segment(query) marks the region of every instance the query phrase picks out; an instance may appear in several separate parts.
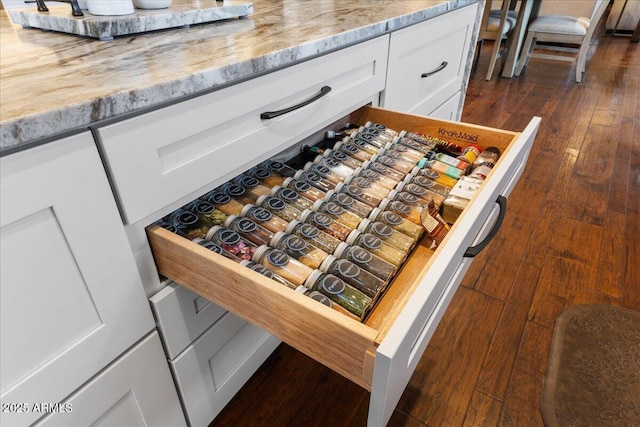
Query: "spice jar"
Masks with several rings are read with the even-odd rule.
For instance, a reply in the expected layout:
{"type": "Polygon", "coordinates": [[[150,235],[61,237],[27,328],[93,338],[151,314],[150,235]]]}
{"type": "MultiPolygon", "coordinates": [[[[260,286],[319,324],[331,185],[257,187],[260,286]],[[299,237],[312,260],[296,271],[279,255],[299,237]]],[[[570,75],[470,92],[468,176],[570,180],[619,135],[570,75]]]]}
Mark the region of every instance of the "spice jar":
{"type": "Polygon", "coordinates": [[[434,171],[447,176],[454,179],[459,179],[464,173],[464,171],[452,166],[448,165],[437,160],[431,160],[425,163],[425,167],[426,167],[434,171]]]}
{"type": "Polygon", "coordinates": [[[237,215],[241,212],[243,208],[243,204],[232,198],[228,195],[218,191],[212,190],[200,198],[204,200],[213,204],[217,209],[221,211],[227,215],[237,215]]]}
{"type": "Polygon", "coordinates": [[[368,219],[381,222],[402,233],[412,238],[414,242],[420,239],[424,231],[423,227],[411,222],[392,212],[386,211],[377,208],[373,210],[368,219]]]}
{"type": "Polygon", "coordinates": [[[200,238],[197,238],[192,241],[218,254],[222,255],[227,258],[236,262],[240,263],[242,260],[231,253],[223,249],[223,248],[209,240],[204,239],[200,238]]]}
{"type": "Polygon", "coordinates": [[[418,201],[418,199],[406,193],[398,193],[394,199],[390,198],[383,200],[379,207],[382,210],[391,212],[417,225],[421,225],[420,215],[422,211],[422,206],[418,201]],[[407,204],[402,201],[395,199],[396,198],[400,198],[409,201],[415,201],[416,203],[411,205],[407,204]]]}
{"type": "Polygon", "coordinates": [[[363,166],[362,170],[371,170],[375,172],[392,180],[397,183],[401,181],[405,178],[406,174],[402,173],[384,165],[384,164],[377,162],[372,162],[363,166]]]}
{"type": "Polygon", "coordinates": [[[500,157],[501,151],[496,147],[491,146],[486,148],[485,150],[481,152],[474,162],[473,161],[472,167],[475,168],[479,166],[484,163],[489,162],[495,165],[500,157]]]}
{"type": "Polygon", "coordinates": [[[406,256],[413,247],[415,243],[414,239],[392,228],[388,225],[378,221],[374,222],[368,219],[364,219],[359,226],[357,230],[363,233],[369,233],[379,238],[386,244],[401,251],[406,256]]]}
{"type": "Polygon", "coordinates": [[[358,246],[353,246],[343,242],[337,248],[333,255],[337,258],[346,259],[350,261],[373,274],[386,282],[389,282],[393,276],[396,270],[396,266],[371,253],[370,251],[358,246]]]}
{"type": "Polygon", "coordinates": [[[351,234],[346,238],[345,243],[352,245],[358,246],[364,249],[386,261],[392,264],[396,267],[400,266],[406,257],[406,253],[396,248],[386,244],[383,240],[372,234],[362,232],[354,229],[351,234]]]}
{"type": "Polygon", "coordinates": [[[324,151],[323,156],[327,158],[332,158],[336,160],[346,166],[350,168],[355,170],[359,167],[361,167],[363,162],[352,157],[343,152],[328,149],[324,151]]]}
{"type": "Polygon", "coordinates": [[[390,128],[383,124],[375,122],[370,122],[370,121],[365,124],[365,128],[371,133],[375,132],[382,137],[391,139],[398,136],[398,132],[390,128]]]}
{"type": "MultiPolygon", "coordinates": [[[[436,153],[435,160],[461,170],[466,173],[470,166],[470,163],[468,159],[462,155],[457,157],[454,157],[444,153],[436,153]]],[[[471,159],[476,157],[470,156],[471,159]]]]}
{"type": "Polygon", "coordinates": [[[427,236],[433,239],[434,246],[440,245],[447,234],[449,227],[443,218],[439,215],[438,211],[433,202],[430,202],[425,208],[422,215],[422,222],[427,234],[427,236]]]}
{"type": "Polygon", "coordinates": [[[297,290],[298,286],[278,275],[273,272],[266,267],[260,264],[247,260],[243,260],[239,264],[250,269],[285,286],[293,290],[297,290]]]}
{"type": "Polygon", "coordinates": [[[219,191],[229,196],[238,202],[243,206],[247,204],[255,203],[256,198],[250,194],[248,194],[243,186],[233,182],[227,182],[218,188],[219,191]]]}
{"type": "Polygon", "coordinates": [[[403,174],[402,180],[416,165],[416,163],[407,161],[400,158],[395,158],[390,155],[386,152],[377,158],[376,162],[388,167],[394,169],[403,174]]]}
{"type": "Polygon", "coordinates": [[[367,139],[363,138],[359,135],[357,135],[348,141],[350,143],[357,147],[361,150],[373,156],[377,155],[377,154],[383,150],[383,147],[379,147],[376,145],[370,143],[367,139]]]}
{"type": "Polygon", "coordinates": [[[363,219],[355,214],[342,208],[338,203],[319,201],[313,204],[312,210],[328,215],[334,220],[346,226],[352,230],[356,228],[363,219]]]}
{"type": "Polygon", "coordinates": [[[296,174],[293,178],[299,181],[305,182],[321,190],[326,193],[326,192],[335,189],[336,184],[322,178],[321,176],[311,172],[300,170],[296,174]]]}
{"type": "Polygon", "coordinates": [[[299,219],[300,222],[310,224],[322,231],[339,240],[344,241],[351,231],[351,229],[344,225],[334,220],[326,214],[310,211],[312,210],[304,210],[299,219]]]}
{"type": "Polygon", "coordinates": [[[270,196],[261,196],[256,203],[256,205],[264,208],[270,211],[270,212],[286,221],[287,223],[291,221],[300,217],[301,211],[293,206],[288,204],[281,200],[270,196]]]}
{"type": "Polygon", "coordinates": [[[335,250],[341,241],[334,237],[322,231],[313,225],[302,223],[294,219],[287,227],[285,231],[286,233],[295,235],[299,237],[329,254],[335,250]]]}
{"type": "Polygon", "coordinates": [[[203,200],[197,199],[184,206],[184,209],[190,211],[194,213],[206,224],[210,227],[217,225],[222,225],[228,216],[223,212],[214,208],[216,207],[212,204],[203,200]]]}
{"type": "Polygon", "coordinates": [[[282,185],[285,178],[277,174],[272,174],[268,169],[256,166],[247,173],[262,182],[266,186],[271,188],[277,185],[282,185]]]}
{"type": "Polygon", "coordinates": [[[313,163],[319,166],[327,167],[332,173],[339,176],[343,178],[347,177],[353,174],[353,173],[356,168],[352,168],[347,166],[343,164],[338,160],[332,157],[316,156],[313,163]]]}
{"type": "Polygon", "coordinates": [[[462,152],[457,158],[459,160],[469,165],[473,164],[476,160],[482,150],[482,148],[476,144],[469,144],[464,148],[462,152]]]}
{"type": "Polygon", "coordinates": [[[324,199],[327,193],[307,183],[302,181],[296,180],[292,178],[288,178],[283,182],[283,187],[291,189],[295,191],[300,195],[312,201],[313,202],[324,199]]]}
{"type": "Polygon", "coordinates": [[[335,203],[339,205],[343,208],[353,213],[361,218],[366,218],[370,213],[373,208],[366,204],[355,199],[344,193],[337,193],[333,190],[329,192],[328,191],[324,201],[335,203]]]}
{"type": "Polygon", "coordinates": [[[356,315],[350,312],[343,307],[339,305],[334,303],[330,298],[317,291],[312,291],[302,285],[296,289],[296,292],[300,293],[319,303],[355,320],[360,320],[356,315]]]}
{"type": "Polygon", "coordinates": [[[339,142],[334,145],[334,151],[342,152],[352,157],[361,162],[368,161],[372,159],[374,155],[365,151],[361,149],[357,146],[349,142],[339,142]]]}
{"type": "Polygon", "coordinates": [[[279,186],[274,186],[271,190],[269,194],[270,196],[275,197],[295,207],[299,210],[302,211],[306,209],[310,209],[313,205],[312,201],[308,199],[303,197],[298,193],[294,190],[288,188],[284,188],[279,186]]]}
{"type": "Polygon", "coordinates": [[[241,212],[241,216],[246,217],[252,220],[257,224],[274,233],[285,230],[288,224],[288,222],[279,217],[274,215],[269,211],[263,208],[253,205],[246,205],[241,212]]]}
{"type": "Polygon", "coordinates": [[[377,207],[382,200],[382,198],[371,195],[364,192],[360,187],[353,185],[346,185],[342,183],[336,187],[335,191],[338,193],[344,193],[353,198],[364,203],[372,208],[377,207]]]}
{"type": "Polygon", "coordinates": [[[319,267],[321,263],[329,254],[317,247],[308,243],[304,240],[297,236],[282,232],[278,232],[273,238],[269,246],[283,251],[301,262],[311,268],[316,269],[319,267]]]}
{"type": "Polygon", "coordinates": [[[401,159],[411,162],[415,164],[424,157],[424,153],[420,151],[414,149],[406,145],[401,144],[397,142],[393,142],[386,147],[385,154],[394,153],[391,157],[395,159],[395,154],[401,159]]]}
{"type": "MultiPolygon", "coordinates": [[[[441,205],[445,197],[439,194],[432,192],[425,188],[416,184],[403,182],[399,184],[395,191],[399,192],[399,194],[406,193],[417,199],[419,204],[424,205],[429,203],[432,199],[438,208],[441,205]]],[[[411,202],[405,202],[404,200],[398,199],[408,204],[411,202]]]]}
{"type": "Polygon", "coordinates": [[[313,270],[296,259],[292,258],[283,251],[266,246],[260,246],[256,251],[252,261],[259,263],[268,268],[276,274],[296,285],[302,285],[313,270]]]}
{"type": "Polygon", "coordinates": [[[303,170],[317,175],[330,182],[336,185],[341,182],[344,178],[336,173],[326,166],[318,164],[311,162],[307,162],[303,168],[303,170]]]}
{"type": "Polygon", "coordinates": [[[178,228],[172,224],[166,221],[162,220],[157,220],[159,221],[154,222],[154,224],[167,230],[175,234],[177,234],[183,237],[187,238],[187,235],[182,232],[183,231],[178,230],[178,228]]]}
{"type": "Polygon", "coordinates": [[[251,203],[255,202],[259,196],[264,195],[268,195],[270,191],[270,187],[267,186],[260,183],[258,179],[252,176],[246,175],[242,175],[235,178],[233,182],[234,182],[241,186],[246,190],[247,196],[251,199],[251,203]]]}
{"type": "Polygon", "coordinates": [[[253,256],[257,248],[257,246],[242,237],[234,231],[218,226],[213,226],[206,235],[205,239],[210,240],[242,260],[250,260],[253,256]]]}
{"type": "Polygon", "coordinates": [[[377,148],[381,151],[392,140],[383,136],[381,137],[379,132],[370,130],[362,127],[360,131],[356,134],[352,136],[354,140],[357,139],[364,141],[368,144],[377,148]]]}
{"type": "Polygon", "coordinates": [[[406,146],[416,151],[420,152],[424,155],[435,148],[435,144],[432,146],[422,144],[416,141],[411,138],[404,136],[400,136],[396,143],[402,145],[406,146]]]}
{"type": "Polygon", "coordinates": [[[255,222],[248,218],[232,215],[227,218],[224,225],[227,228],[236,232],[244,238],[258,246],[263,245],[268,245],[275,235],[273,232],[259,225],[255,222]]]}
{"type": "Polygon", "coordinates": [[[411,174],[414,176],[422,176],[430,179],[437,183],[445,186],[449,189],[456,185],[457,179],[452,178],[428,168],[415,167],[411,174]]]}
{"type": "Polygon", "coordinates": [[[371,298],[375,300],[384,288],[386,284],[382,279],[359,267],[350,261],[345,259],[339,259],[331,255],[329,255],[319,268],[322,272],[334,275],[340,278],[347,283],[371,298]]]}
{"type": "Polygon", "coordinates": [[[271,160],[266,160],[259,166],[268,170],[273,174],[276,174],[284,178],[293,177],[297,171],[297,170],[283,163],[277,161],[271,160]]]}
{"type": "Polygon", "coordinates": [[[363,165],[363,167],[358,173],[357,177],[363,178],[369,180],[373,184],[385,189],[388,191],[392,190],[398,183],[398,181],[385,176],[370,169],[366,169],[368,165],[363,165]]]}
{"type": "Polygon", "coordinates": [[[178,233],[184,236],[190,240],[200,237],[201,238],[206,234],[209,228],[207,224],[203,221],[194,213],[183,209],[178,209],[170,214],[167,221],[177,229],[178,233]]]}
{"type": "Polygon", "coordinates": [[[360,176],[356,176],[345,179],[344,184],[348,186],[354,186],[359,188],[366,194],[368,194],[380,199],[384,199],[388,195],[390,190],[379,185],[364,177],[360,176]]]}
{"type": "Polygon", "coordinates": [[[459,216],[469,203],[481,185],[483,181],[472,177],[462,177],[450,192],[443,204],[442,209],[442,216],[446,222],[451,224],[454,223],[459,216]]]}
{"type": "Polygon", "coordinates": [[[321,270],[314,270],[303,285],[310,290],[319,292],[327,297],[334,303],[339,305],[356,316],[359,320],[363,319],[371,305],[372,299],[360,291],[354,288],[335,275],[323,273],[321,270]]]}
{"type": "Polygon", "coordinates": [[[440,195],[445,196],[450,192],[450,188],[444,185],[440,184],[425,176],[418,175],[414,176],[410,175],[405,178],[404,182],[408,184],[408,183],[419,185],[429,191],[440,195]]]}

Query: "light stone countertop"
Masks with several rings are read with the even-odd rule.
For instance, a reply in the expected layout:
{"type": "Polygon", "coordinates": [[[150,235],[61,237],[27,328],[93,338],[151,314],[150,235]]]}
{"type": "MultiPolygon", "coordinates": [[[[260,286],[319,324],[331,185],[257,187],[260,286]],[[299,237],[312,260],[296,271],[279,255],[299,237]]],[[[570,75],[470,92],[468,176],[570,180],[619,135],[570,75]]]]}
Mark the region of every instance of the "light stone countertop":
{"type": "MultiPolygon", "coordinates": [[[[254,14],[245,19],[237,19],[117,38],[112,41],[103,41],[36,29],[25,29],[11,23],[5,11],[0,11],[0,153],[14,151],[62,134],[85,128],[97,122],[145,109],[170,103],[183,98],[237,82],[396,30],[478,1],[468,0],[253,0],[254,14]]],[[[182,3],[210,1],[214,0],[173,0],[182,3]]],[[[242,3],[247,1],[225,1],[225,4],[242,3]]]]}

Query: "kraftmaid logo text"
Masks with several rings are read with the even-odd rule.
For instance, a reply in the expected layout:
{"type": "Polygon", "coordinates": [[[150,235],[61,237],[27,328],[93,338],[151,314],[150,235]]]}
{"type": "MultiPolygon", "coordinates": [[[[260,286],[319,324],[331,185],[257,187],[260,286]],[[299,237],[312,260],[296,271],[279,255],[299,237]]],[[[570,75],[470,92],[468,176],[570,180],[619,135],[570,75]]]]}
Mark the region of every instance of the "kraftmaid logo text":
{"type": "Polygon", "coordinates": [[[440,136],[444,136],[455,139],[461,141],[477,142],[479,135],[477,134],[470,134],[465,132],[453,130],[448,130],[443,128],[439,128],[438,133],[440,136]]]}

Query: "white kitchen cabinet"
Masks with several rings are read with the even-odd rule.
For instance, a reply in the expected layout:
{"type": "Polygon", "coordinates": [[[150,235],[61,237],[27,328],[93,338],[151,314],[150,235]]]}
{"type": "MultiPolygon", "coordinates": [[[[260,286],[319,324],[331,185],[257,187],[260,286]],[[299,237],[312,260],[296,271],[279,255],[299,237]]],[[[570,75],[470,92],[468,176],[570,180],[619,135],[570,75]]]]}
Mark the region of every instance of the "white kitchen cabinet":
{"type": "MultiPolygon", "coordinates": [[[[91,134],[86,132],[0,158],[1,261],[0,277],[1,355],[1,399],[3,404],[58,403],[154,328],[153,320],[115,202],[91,134]]],[[[34,412],[2,412],[1,425],[29,425],[42,415],[34,412]]]]}
{"type": "Polygon", "coordinates": [[[91,425],[108,427],[160,426],[175,427],[186,426],[170,373],[163,355],[162,349],[157,332],[153,332],[71,396],[60,404],[60,411],[52,413],[35,424],[39,427],[50,426],[82,427],[91,425]]]}
{"type": "MultiPolygon", "coordinates": [[[[473,30],[477,12],[477,3],[392,33],[390,41],[386,86],[381,105],[391,110],[409,112],[420,115],[430,115],[448,100],[458,93],[462,94],[465,90],[468,67],[469,50],[472,49],[473,30]]],[[[459,119],[462,105],[457,105],[457,111],[455,119],[459,119]]]]}

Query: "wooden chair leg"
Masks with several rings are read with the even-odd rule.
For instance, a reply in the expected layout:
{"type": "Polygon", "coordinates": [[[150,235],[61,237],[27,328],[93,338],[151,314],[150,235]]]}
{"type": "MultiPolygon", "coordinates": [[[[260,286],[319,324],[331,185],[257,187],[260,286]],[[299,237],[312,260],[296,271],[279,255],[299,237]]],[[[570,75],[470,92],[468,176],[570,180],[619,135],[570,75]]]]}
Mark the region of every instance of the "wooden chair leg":
{"type": "Polygon", "coordinates": [[[518,62],[518,65],[516,69],[515,76],[519,76],[524,68],[527,64],[529,60],[529,55],[533,52],[535,48],[534,33],[530,31],[528,32],[526,40],[522,50],[521,56],[518,62]]]}
{"type": "Polygon", "coordinates": [[[499,53],[500,52],[501,42],[502,41],[500,37],[498,37],[494,42],[494,44],[491,55],[488,69],[486,79],[487,81],[491,80],[492,76],[499,53]]]}

